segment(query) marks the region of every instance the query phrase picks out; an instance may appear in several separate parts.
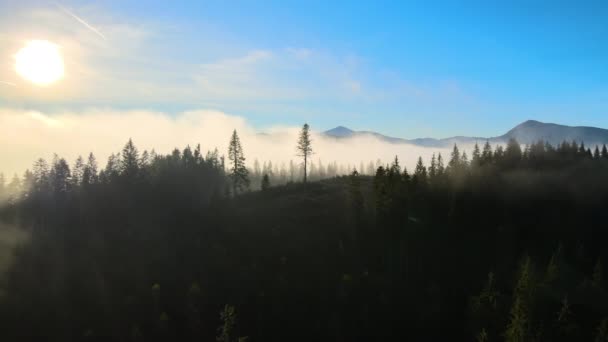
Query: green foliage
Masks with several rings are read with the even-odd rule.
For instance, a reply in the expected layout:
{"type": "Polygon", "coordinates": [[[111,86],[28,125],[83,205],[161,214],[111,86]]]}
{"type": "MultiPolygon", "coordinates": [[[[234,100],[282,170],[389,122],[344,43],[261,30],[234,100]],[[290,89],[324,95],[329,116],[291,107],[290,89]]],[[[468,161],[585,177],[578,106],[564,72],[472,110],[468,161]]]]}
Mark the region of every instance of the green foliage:
{"type": "MultiPolygon", "coordinates": [[[[203,157],[200,147],[176,149],[167,155],[139,153],[128,142],[125,153],[112,155],[99,173],[93,154],[71,167],[58,156],[51,164],[39,159],[30,173],[0,183],[0,198],[12,199],[0,208],[0,220],[24,227],[27,235],[11,255],[0,283],[0,317],[3,340],[73,340],[89,330],[95,333],[88,339],[165,341],[170,340],[239,340],[238,335],[248,335],[254,341],[313,340],[428,340],[589,341],[608,329],[600,323],[608,309],[600,259],[605,259],[605,204],[608,199],[608,164],[602,156],[595,158],[583,144],[568,142],[555,147],[539,141],[526,147],[518,158],[517,146],[492,150],[488,142],[480,151],[473,150],[471,163],[466,162],[465,153],[457,148],[447,172],[438,153],[427,168],[421,158],[410,175],[398,159],[387,165],[372,163],[366,171],[316,182],[322,163],[310,163],[309,184],[287,183],[287,170],[265,161],[254,183],[261,186],[264,173],[273,181],[272,191],[244,193],[231,199],[231,162],[212,149],[203,157]],[[123,167],[128,159],[137,160],[137,178],[123,167]],[[224,303],[239,303],[238,323],[235,310],[224,303]],[[221,327],[216,330],[217,310],[221,308],[221,327]],[[587,274],[586,287],[576,287],[587,274]],[[464,300],[470,298],[468,316],[464,300]],[[531,255],[518,261],[525,250],[531,255]],[[542,265],[537,277],[534,264],[542,265]]],[[[327,174],[338,175],[338,167],[330,162],[327,174]]],[[[303,174],[291,163],[292,180],[303,174]]],[[[6,246],[0,233],[0,247],[6,246]]]]}
{"type": "Polygon", "coordinates": [[[488,342],[488,335],[484,327],[478,334],[477,333],[476,340],[478,342],[488,342]]]}
{"type": "Polygon", "coordinates": [[[247,337],[235,337],[237,333],[236,330],[237,317],[235,307],[230,305],[226,304],[220,313],[220,317],[222,324],[218,328],[218,334],[216,338],[216,342],[230,342],[235,341],[242,342],[247,340],[247,337]]]}
{"type": "Polygon", "coordinates": [[[608,318],[603,318],[605,319],[602,319],[597,328],[597,329],[594,341],[597,342],[608,342],[608,318]]]}

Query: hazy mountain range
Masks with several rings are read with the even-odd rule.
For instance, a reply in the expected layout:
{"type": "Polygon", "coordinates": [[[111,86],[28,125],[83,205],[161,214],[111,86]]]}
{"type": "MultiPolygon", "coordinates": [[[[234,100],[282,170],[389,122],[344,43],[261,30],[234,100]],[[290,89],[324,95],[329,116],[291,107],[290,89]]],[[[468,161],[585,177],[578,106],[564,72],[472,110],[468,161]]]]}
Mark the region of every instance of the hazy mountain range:
{"type": "Polygon", "coordinates": [[[428,147],[447,147],[453,145],[454,143],[461,144],[483,143],[487,140],[493,143],[507,142],[511,137],[523,144],[528,144],[541,140],[547,141],[554,145],[558,144],[565,140],[570,141],[584,142],[588,146],[608,144],[608,129],[580,126],[569,126],[550,123],[545,123],[533,120],[528,120],[516,126],[501,136],[491,137],[478,137],[456,136],[442,139],[426,138],[406,139],[386,136],[376,132],[368,131],[355,131],[343,126],[339,126],[322,133],[326,136],[338,139],[348,139],[365,136],[373,136],[383,141],[395,144],[405,143],[428,147]]]}

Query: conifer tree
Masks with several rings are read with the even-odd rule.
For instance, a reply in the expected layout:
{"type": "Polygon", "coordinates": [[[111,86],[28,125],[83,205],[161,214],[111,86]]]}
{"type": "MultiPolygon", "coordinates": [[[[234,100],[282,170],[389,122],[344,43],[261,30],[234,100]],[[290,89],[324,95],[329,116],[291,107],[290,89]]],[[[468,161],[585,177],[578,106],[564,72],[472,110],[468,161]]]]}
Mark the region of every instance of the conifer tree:
{"type": "Polygon", "coordinates": [[[49,172],[50,172],[48,164],[43,158],[40,158],[34,163],[33,170],[35,182],[35,190],[39,192],[46,190],[49,184],[49,172]]]}
{"type": "Polygon", "coordinates": [[[474,167],[478,167],[480,164],[481,166],[481,154],[480,149],[477,143],[475,143],[473,152],[472,156],[471,165],[474,167]]]}
{"type": "Polygon", "coordinates": [[[600,151],[598,146],[596,145],[594,150],[593,157],[594,159],[599,160],[600,156],[600,151]]]}
{"type": "Polygon", "coordinates": [[[522,158],[522,152],[520,144],[514,139],[510,138],[507,144],[505,151],[505,157],[509,166],[513,166],[520,162],[522,158]]]}
{"type": "Polygon", "coordinates": [[[312,141],[310,135],[310,129],[309,124],[305,123],[302,128],[297,145],[297,149],[298,155],[304,159],[303,164],[304,177],[303,179],[305,184],[307,181],[307,174],[308,160],[313,152],[312,147],[312,141]]]}
{"type": "Polygon", "coordinates": [[[492,152],[492,148],[488,140],[487,140],[485,144],[484,143],[483,151],[481,156],[481,160],[482,164],[488,164],[491,162],[493,153],[492,152]]]}
{"type": "Polygon", "coordinates": [[[232,180],[232,185],[233,195],[235,195],[239,192],[249,187],[249,182],[248,171],[245,165],[245,159],[242,147],[236,130],[234,130],[229,145],[228,156],[231,166],[230,165],[229,175],[232,180]]]}
{"type": "Polygon", "coordinates": [[[10,183],[8,184],[7,188],[8,198],[11,203],[14,203],[19,199],[22,187],[21,181],[18,175],[15,173],[10,183]]]}
{"type": "Polygon", "coordinates": [[[393,162],[390,167],[390,172],[394,174],[399,174],[401,173],[401,169],[399,161],[398,156],[395,156],[393,162]]]}
{"type": "Polygon", "coordinates": [[[443,159],[441,153],[439,153],[437,159],[437,176],[440,176],[444,174],[445,170],[443,159]]]}
{"type": "Polygon", "coordinates": [[[602,149],[601,153],[601,157],[605,159],[608,159],[608,150],[605,144],[604,143],[602,149]]]}
{"type": "Polygon", "coordinates": [[[92,152],[91,152],[88,157],[87,163],[84,168],[83,175],[82,183],[86,185],[96,183],[97,181],[98,174],[97,167],[97,162],[92,152]]]}
{"type": "Polygon", "coordinates": [[[72,184],[75,186],[79,186],[82,182],[84,171],[85,165],[82,156],[78,156],[72,170],[72,184]]]}
{"type": "Polygon", "coordinates": [[[432,156],[429,168],[428,167],[429,175],[429,176],[432,181],[437,174],[437,163],[435,154],[433,152],[432,156]]]}
{"type": "Polygon", "coordinates": [[[461,156],[458,148],[456,144],[454,144],[453,149],[451,154],[451,158],[448,164],[449,168],[453,170],[456,170],[460,168],[461,162],[461,156]]]}
{"type": "Polygon", "coordinates": [[[423,161],[421,157],[419,157],[418,160],[414,173],[419,183],[424,184],[426,183],[427,179],[427,170],[423,163],[423,161]]]}
{"type": "Polygon", "coordinates": [[[270,181],[269,177],[267,173],[265,173],[262,179],[261,185],[261,189],[262,191],[266,191],[270,186],[270,181]]]}
{"type": "Polygon", "coordinates": [[[132,140],[130,138],[123,148],[120,160],[120,165],[119,169],[121,175],[130,178],[136,177],[140,168],[140,164],[139,153],[132,140]]]}

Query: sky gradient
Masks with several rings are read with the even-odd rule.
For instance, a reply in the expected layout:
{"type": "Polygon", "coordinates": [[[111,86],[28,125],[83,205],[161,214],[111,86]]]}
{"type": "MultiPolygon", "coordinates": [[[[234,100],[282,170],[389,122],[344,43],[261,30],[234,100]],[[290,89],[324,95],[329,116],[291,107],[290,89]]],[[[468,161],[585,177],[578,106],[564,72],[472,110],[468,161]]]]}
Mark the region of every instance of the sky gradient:
{"type": "Polygon", "coordinates": [[[75,112],[93,109],[124,110],[150,110],[175,115],[186,110],[215,110],[239,116],[260,130],[277,125],[298,125],[307,120],[318,131],[341,125],[360,130],[372,130],[399,137],[495,136],[528,119],[572,125],[608,127],[608,2],[510,2],[500,5],[493,2],[447,2],[263,1],[178,1],[100,1],[93,4],[87,1],[0,1],[0,82],[0,108],[41,110],[47,113],[75,112]],[[14,73],[14,53],[30,39],[45,39],[59,44],[66,63],[66,78],[59,83],[43,88],[28,84],[14,73]],[[75,14],[96,30],[84,25],[68,13],[75,14]]]}

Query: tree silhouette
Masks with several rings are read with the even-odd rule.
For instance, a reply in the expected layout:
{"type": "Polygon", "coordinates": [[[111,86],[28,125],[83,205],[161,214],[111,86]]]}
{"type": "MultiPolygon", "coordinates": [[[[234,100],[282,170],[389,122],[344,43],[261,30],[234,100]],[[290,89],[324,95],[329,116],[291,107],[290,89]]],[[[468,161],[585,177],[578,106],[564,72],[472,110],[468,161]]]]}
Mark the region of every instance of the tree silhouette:
{"type": "Polygon", "coordinates": [[[232,181],[233,196],[239,192],[249,187],[249,182],[248,171],[245,165],[245,159],[242,147],[236,130],[234,130],[230,140],[228,152],[228,158],[231,164],[229,175],[232,181]]]}
{"type": "Polygon", "coordinates": [[[309,124],[305,123],[302,128],[299,137],[297,145],[297,150],[298,154],[297,155],[303,158],[303,168],[304,173],[303,178],[304,183],[308,182],[307,181],[307,172],[308,160],[313,152],[312,145],[312,141],[310,135],[310,129],[309,124]]]}
{"type": "Polygon", "coordinates": [[[269,177],[267,173],[265,173],[262,179],[261,186],[262,191],[265,191],[269,189],[270,187],[270,181],[269,177]]]}

